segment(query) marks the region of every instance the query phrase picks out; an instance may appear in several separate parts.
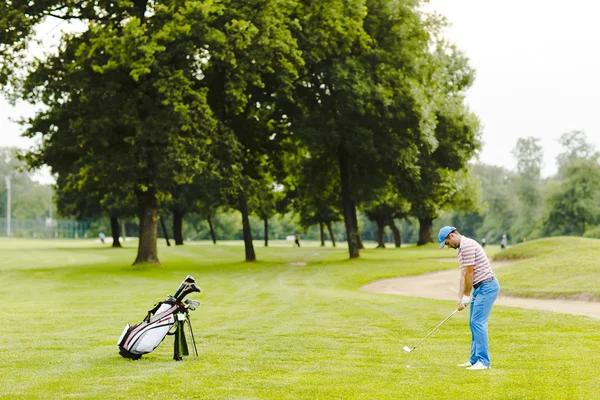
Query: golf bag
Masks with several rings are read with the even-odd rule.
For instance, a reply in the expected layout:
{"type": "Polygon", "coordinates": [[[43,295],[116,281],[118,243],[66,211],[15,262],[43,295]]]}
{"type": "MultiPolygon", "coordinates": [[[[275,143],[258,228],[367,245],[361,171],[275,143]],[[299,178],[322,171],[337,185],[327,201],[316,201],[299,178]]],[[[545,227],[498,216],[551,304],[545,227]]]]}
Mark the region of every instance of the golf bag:
{"type": "Polygon", "coordinates": [[[194,348],[194,358],[196,360],[197,352],[189,315],[189,311],[195,310],[199,303],[193,300],[182,300],[189,293],[201,291],[195,282],[194,278],[188,275],[179,287],[173,296],[168,296],[166,300],[156,304],[154,308],[148,311],[147,315],[141,323],[131,326],[127,324],[118,341],[119,353],[122,357],[136,360],[141,358],[143,354],[151,353],[164,339],[168,335],[174,335],[174,359],[178,361],[189,354],[184,328],[187,322],[194,348]]]}

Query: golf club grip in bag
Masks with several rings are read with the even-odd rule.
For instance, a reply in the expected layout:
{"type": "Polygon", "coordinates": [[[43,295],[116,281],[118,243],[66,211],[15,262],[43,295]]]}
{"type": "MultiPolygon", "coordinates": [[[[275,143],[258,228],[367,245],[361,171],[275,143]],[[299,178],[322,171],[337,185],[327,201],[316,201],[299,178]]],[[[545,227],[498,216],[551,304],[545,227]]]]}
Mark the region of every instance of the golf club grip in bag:
{"type": "Polygon", "coordinates": [[[189,310],[195,310],[198,305],[198,301],[188,300],[182,301],[183,297],[192,292],[200,292],[192,277],[188,276],[176,293],[179,297],[169,296],[165,301],[157,303],[154,308],[148,311],[147,315],[141,323],[131,326],[127,324],[118,341],[119,353],[125,358],[137,360],[144,354],[152,352],[164,339],[168,334],[175,335],[174,360],[181,360],[183,356],[189,354],[184,331],[184,322],[188,322],[196,356],[197,352],[189,318],[189,310]],[[169,334],[174,324],[176,330],[169,334]],[[182,289],[183,285],[187,286],[182,289]]]}

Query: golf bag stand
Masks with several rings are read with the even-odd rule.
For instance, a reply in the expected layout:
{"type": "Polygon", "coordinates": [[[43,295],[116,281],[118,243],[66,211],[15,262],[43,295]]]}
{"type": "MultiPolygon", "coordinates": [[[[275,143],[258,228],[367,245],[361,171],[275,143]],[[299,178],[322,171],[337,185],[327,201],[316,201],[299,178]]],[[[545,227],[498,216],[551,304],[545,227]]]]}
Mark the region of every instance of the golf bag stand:
{"type": "Polygon", "coordinates": [[[196,284],[194,278],[188,275],[179,287],[173,296],[168,296],[166,300],[157,303],[153,309],[149,310],[145,318],[141,323],[131,326],[127,324],[118,341],[119,353],[122,357],[136,360],[141,358],[143,354],[151,353],[164,339],[168,335],[174,335],[174,359],[179,361],[189,354],[184,328],[186,321],[189,328],[194,349],[194,361],[198,354],[188,312],[195,310],[199,305],[198,301],[187,299],[183,300],[186,295],[193,292],[201,292],[200,288],[196,284]]]}

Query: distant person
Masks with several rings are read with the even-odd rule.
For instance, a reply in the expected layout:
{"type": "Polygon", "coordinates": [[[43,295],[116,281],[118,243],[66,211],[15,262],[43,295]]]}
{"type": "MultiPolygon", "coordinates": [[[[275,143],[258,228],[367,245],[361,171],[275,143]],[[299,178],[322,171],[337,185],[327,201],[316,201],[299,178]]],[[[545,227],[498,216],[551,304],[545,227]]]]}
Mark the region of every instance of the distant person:
{"type": "Polygon", "coordinates": [[[102,232],[99,233],[99,238],[101,242],[101,243],[105,243],[105,234],[102,232]]]}
{"type": "Polygon", "coordinates": [[[486,238],[482,238],[481,242],[481,246],[484,248],[486,244],[486,238]]]}
{"type": "Polygon", "coordinates": [[[468,361],[457,366],[466,367],[470,370],[483,370],[491,367],[488,340],[488,319],[493,305],[499,293],[500,286],[491,268],[489,260],[481,245],[474,240],[461,235],[454,227],[445,226],[437,233],[441,248],[447,246],[453,249],[458,249],[457,256],[460,264],[461,274],[457,309],[461,311],[470,304],[469,324],[472,333],[471,354],[468,361]]]}
{"type": "Polygon", "coordinates": [[[295,234],[295,243],[299,248],[300,246],[300,241],[299,243],[300,235],[298,231],[296,231],[295,234]]]}
{"type": "Polygon", "coordinates": [[[501,249],[506,249],[507,247],[507,235],[505,234],[502,235],[501,244],[501,249]]]}

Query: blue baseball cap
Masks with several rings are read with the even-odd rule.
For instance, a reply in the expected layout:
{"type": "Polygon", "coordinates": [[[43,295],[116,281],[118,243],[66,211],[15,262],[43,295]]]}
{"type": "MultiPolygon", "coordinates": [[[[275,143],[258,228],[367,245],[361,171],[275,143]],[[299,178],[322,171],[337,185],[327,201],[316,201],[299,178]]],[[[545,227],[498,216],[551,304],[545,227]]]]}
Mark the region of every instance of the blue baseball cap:
{"type": "Polygon", "coordinates": [[[457,228],[450,226],[443,226],[445,227],[441,228],[438,234],[438,238],[440,243],[439,249],[443,248],[445,244],[445,241],[449,234],[457,230],[455,229],[457,228]]]}

